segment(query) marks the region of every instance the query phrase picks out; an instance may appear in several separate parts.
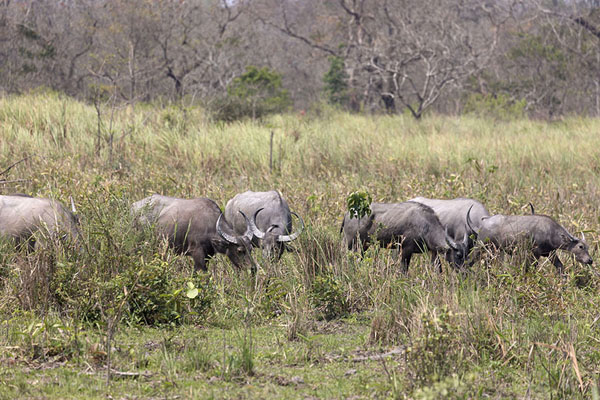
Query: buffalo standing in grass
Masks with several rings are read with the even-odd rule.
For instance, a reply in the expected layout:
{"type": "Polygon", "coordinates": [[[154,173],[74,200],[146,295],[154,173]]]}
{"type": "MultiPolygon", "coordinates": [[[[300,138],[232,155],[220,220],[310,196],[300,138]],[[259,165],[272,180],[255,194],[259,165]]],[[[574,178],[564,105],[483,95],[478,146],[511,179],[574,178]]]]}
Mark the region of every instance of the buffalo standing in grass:
{"type": "Polygon", "coordinates": [[[21,246],[26,244],[30,251],[43,244],[58,239],[66,239],[76,244],[80,241],[81,234],[74,204],[71,199],[72,211],[56,200],[45,198],[38,198],[20,194],[18,195],[0,195],[0,235],[14,240],[17,245],[21,246]]]}
{"type": "Polygon", "coordinates": [[[478,238],[484,242],[489,242],[499,249],[510,250],[521,244],[531,244],[533,261],[537,262],[541,256],[549,258],[559,273],[563,274],[563,264],[556,253],[556,250],[563,250],[573,253],[577,261],[584,264],[592,264],[593,261],[589,254],[587,245],[584,240],[575,237],[553,219],[548,216],[538,214],[530,215],[497,215],[481,218],[479,226],[471,225],[470,210],[467,214],[466,221],[472,231],[477,234],[478,238]]]}
{"type": "Polygon", "coordinates": [[[232,225],[235,231],[239,234],[243,233],[246,228],[246,222],[243,216],[244,214],[252,217],[250,221],[254,236],[252,242],[257,247],[261,247],[263,251],[263,256],[272,259],[279,259],[286,248],[286,244],[296,239],[302,231],[304,224],[301,218],[295,213],[291,211],[286,201],[279,192],[273,190],[265,192],[257,192],[247,191],[237,195],[226,203],[225,216],[232,225]],[[300,226],[297,231],[292,233],[292,215],[297,216],[300,226]]]}
{"type": "Polygon", "coordinates": [[[429,207],[420,203],[409,201],[402,203],[371,203],[371,214],[358,219],[350,218],[350,214],[346,213],[342,225],[342,229],[349,248],[353,250],[366,249],[373,237],[383,248],[390,245],[399,246],[401,254],[401,267],[404,272],[408,271],[411,258],[414,253],[421,253],[426,250],[430,250],[432,257],[432,264],[436,265],[441,271],[441,264],[437,253],[445,253],[447,259],[455,269],[459,269],[463,265],[467,247],[462,243],[456,243],[445,230],[433,210],[429,207]]]}
{"type": "Polygon", "coordinates": [[[156,194],[132,204],[132,210],[139,224],[154,225],[159,235],[168,239],[169,244],[177,253],[191,256],[194,262],[195,270],[201,269],[206,272],[208,260],[218,253],[226,254],[231,261],[236,267],[240,267],[244,262],[244,258],[248,257],[253,264],[252,268],[253,272],[256,267],[251,257],[251,249],[252,231],[248,220],[244,214],[243,218],[246,222],[246,229],[242,235],[236,234],[216,203],[208,198],[183,199],[164,196],[156,194]]]}
{"type": "Polygon", "coordinates": [[[471,210],[471,220],[474,228],[479,228],[482,218],[491,216],[484,205],[476,200],[468,198],[458,198],[446,200],[436,199],[431,199],[423,197],[419,197],[409,200],[431,207],[439,219],[443,227],[447,229],[449,235],[456,241],[467,247],[467,256],[475,244],[470,234],[471,232],[466,222],[467,211],[471,210]]]}

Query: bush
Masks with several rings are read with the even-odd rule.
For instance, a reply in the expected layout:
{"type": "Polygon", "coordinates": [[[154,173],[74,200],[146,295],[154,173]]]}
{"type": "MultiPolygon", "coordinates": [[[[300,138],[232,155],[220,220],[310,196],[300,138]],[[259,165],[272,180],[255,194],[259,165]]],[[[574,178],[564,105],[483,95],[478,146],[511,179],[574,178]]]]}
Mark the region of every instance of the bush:
{"type": "Polygon", "coordinates": [[[481,117],[489,117],[504,120],[512,120],[522,118],[525,116],[525,108],[527,104],[525,99],[517,100],[512,99],[507,95],[501,93],[492,95],[485,95],[476,93],[469,96],[464,107],[464,112],[474,114],[481,117]]]}
{"type": "Polygon", "coordinates": [[[413,339],[411,346],[407,348],[406,353],[407,364],[411,366],[412,378],[420,385],[436,382],[450,375],[459,371],[462,361],[462,354],[460,343],[457,343],[459,336],[459,328],[455,323],[452,312],[444,305],[439,309],[423,313],[421,317],[422,329],[419,335],[413,339]]]}
{"type": "Polygon", "coordinates": [[[329,70],[326,73],[323,78],[324,86],[324,90],[327,100],[330,104],[341,105],[346,105],[348,101],[348,86],[347,81],[348,77],[345,70],[344,60],[341,57],[333,56],[329,58],[330,66],[329,70]]]}
{"type": "Polygon", "coordinates": [[[356,218],[360,219],[364,216],[367,216],[371,214],[370,206],[372,202],[372,198],[370,194],[366,191],[356,191],[347,196],[347,207],[351,218],[356,218]]]}
{"type": "Polygon", "coordinates": [[[321,319],[330,320],[344,316],[348,311],[348,306],[341,287],[337,279],[332,275],[326,272],[325,274],[316,276],[311,287],[310,296],[311,301],[316,310],[317,317],[321,319]]]}
{"type": "Polygon", "coordinates": [[[249,117],[253,119],[262,117],[268,114],[280,112],[284,111],[291,103],[289,96],[288,91],[282,88],[282,78],[280,74],[266,67],[260,68],[253,66],[247,66],[245,73],[234,79],[227,89],[227,97],[216,100],[211,106],[215,119],[228,122],[249,117]]]}

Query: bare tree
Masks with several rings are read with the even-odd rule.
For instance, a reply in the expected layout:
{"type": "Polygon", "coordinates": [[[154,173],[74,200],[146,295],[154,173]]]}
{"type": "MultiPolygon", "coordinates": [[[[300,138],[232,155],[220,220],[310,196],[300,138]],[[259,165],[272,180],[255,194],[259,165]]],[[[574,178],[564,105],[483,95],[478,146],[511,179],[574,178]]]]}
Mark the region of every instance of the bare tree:
{"type": "Polygon", "coordinates": [[[415,118],[420,118],[449,88],[460,84],[487,65],[495,49],[498,37],[498,29],[506,18],[506,11],[499,6],[485,4],[479,1],[451,0],[437,0],[425,2],[414,0],[385,1],[367,0],[337,0],[335,9],[331,5],[325,8],[332,23],[322,28],[329,40],[325,42],[316,40],[314,35],[302,31],[290,16],[295,2],[282,2],[277,15],[273,15],[266,23],[293,38],[325,53],[335,55],[344,59],[348,74],[349,85],[360,104],[358,108],[377,109],[383,105],[388,111],[395,112],[398,104],[410,111],[415,118]]]}
{"type": "Polygon", "coordinates": [[[556,47],[564,52],[569,64],[569,70],[573,72],[569,85],[580,93],[586,93],[590,96],[575,95],[568,99],[580,113],[583,107],[588,108],[585,98],[593,98],[593,103],[589,105],[595,115],[600,117],[600,2],[593,0],[565,2],[556,2],[552,6],[539,1],[535,1],[537,17],[547,29],[556,47]]]}

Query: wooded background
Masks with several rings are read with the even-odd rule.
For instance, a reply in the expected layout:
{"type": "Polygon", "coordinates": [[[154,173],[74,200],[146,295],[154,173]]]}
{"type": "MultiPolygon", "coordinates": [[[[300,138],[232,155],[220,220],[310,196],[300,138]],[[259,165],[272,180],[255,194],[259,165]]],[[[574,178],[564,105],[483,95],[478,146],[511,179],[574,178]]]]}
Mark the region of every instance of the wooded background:
{"type": "Polygon", "coordinates": [[[0,5],[0,94],[21,93],[41,86],[95,103],[176,102],[205,105],[227,119],[237,118],[242,102],[246,107],[244,114],[255,116],[274,110],[307,110],[326,101],[352,111],[408,113],[417,118],[430,111],[447,114],[471,113],[548,118],[569,114],[600,116],[600,1],[534,0],[527,1],[505,0],[198,0],[194,1],[108,0],[43,1],[39,0],[1,0],[0,5]]]}

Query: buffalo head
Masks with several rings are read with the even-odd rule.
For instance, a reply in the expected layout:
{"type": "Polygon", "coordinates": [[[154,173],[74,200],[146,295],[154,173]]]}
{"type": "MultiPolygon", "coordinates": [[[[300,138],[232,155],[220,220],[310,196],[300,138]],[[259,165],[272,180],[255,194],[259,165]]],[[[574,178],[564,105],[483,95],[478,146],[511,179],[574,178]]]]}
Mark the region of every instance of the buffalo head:
{"type": "Polygon", "coordinates": [[[263,253],[263,257],[273,260],[273,259],[280,258],[285,248],[286,243],[288,243],[296,239],[302,231],[304,227],[304,223],[302,219],[298,214],[291,212],[290,213],[298,218],[300,226],[293,234],[286,234],[284,226],[276,225],[272,225],[267,228],[266,232],[261,231],[256,224],[256,217],[264,208],[260,208],[255,213],[249,222],[253,235],[260,239],[263,253]]]}

